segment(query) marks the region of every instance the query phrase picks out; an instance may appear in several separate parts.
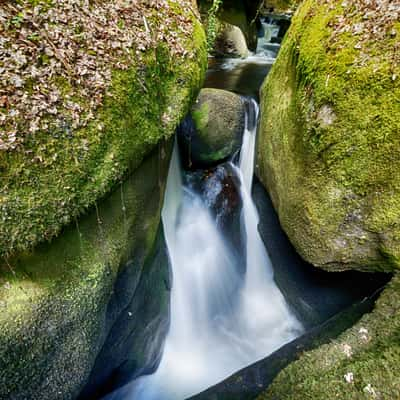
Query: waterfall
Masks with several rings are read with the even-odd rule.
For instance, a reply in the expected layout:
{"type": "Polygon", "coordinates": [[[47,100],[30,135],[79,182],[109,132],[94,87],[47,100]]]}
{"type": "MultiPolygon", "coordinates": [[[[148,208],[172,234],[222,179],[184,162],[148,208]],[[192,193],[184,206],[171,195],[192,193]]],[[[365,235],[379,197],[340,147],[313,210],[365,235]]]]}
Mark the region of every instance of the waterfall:
{"type": "Polygon", "coordinates": [[[280,29],[278,25],[271,19],[261,21],[261,36],[258,38],[256,52],[256,56],[260,57],[267,60],[274,62],[280,47],[280,43],[271,43],[272,39],[276,39],[278,37],[280,29]]]}
{"type": "Polygon", "coordinates": [[[257,102],[247,101],[245,127],[239,167],[231,166],[237,174],[240,182],[240,193],[242,200],[241,233],[246,248],[245,273],[238,267],[231,247],[221,232],[207,202],[189,183],[183,183],[177,146],[175,145],[169,172],[162,218],[172,268],[173,282],[171,296],[171,321],[160,365],[154,374],[140,378],[109,396],[108,399],[162,400],[183,400],[215,384],[240,369],[266,356],[301,333],[302,326],[291,313],[281,293],[274,282],[271,263],[257,229],[258,221],[257,211],[250,195],[252,182],[258,109],[257,102]]]}

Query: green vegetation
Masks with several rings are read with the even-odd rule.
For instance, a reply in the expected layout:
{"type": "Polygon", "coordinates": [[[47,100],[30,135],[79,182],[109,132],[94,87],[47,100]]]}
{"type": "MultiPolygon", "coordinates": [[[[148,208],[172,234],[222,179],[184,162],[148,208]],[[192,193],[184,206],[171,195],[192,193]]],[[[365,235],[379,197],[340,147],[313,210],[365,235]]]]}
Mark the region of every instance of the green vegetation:
{"type": "MultiPolygon", "coordinates": [[[[125,70],[114,70],[103,104],[95,113],[94,118],[85,126],[74,129],[70,121],[66,120],[63,126],[38,131],[24,137],[23,145],[14,150],[0,151],[0,171],[2,182],[0,193],[0,210],[2,218],[0,232],[0,257],[31,248],[41,241],[54,237],[61,228],[83,212],[139,166],[143,159],[160,140],[171,135],[181,119],[186,113],[202,82],[205,70],[206,54],[203,29],[190,10],[185,11],[171,2],[177,16],[170,29],[181,24],[179,17],[195,26],[191,39],[182,32],[178,38],[186,49],[186,57],[177,57],[168,45],[160,41],[156,48],[147,50],[141,56],[129,55],[136,60],[125,70]]],[[[54,78],[52,83],[64,94],[69,94],[72,83],[62,78],[54,78]]],[[[92,98],[80,97],[70,99],[81,108],[92,98]]],[[[153,18],[148,20],[149,26],[157,26],[161,17],[154,13],[153,18]]]]}
{"type": "Polygon", "coordinates": [[[335,340],[303,355],[299,360],[291,364],[279,374],[267,391],[258,397],[257,400],[327,400],[334,399],[357,400],[372,399],[391,400],[400,398],[400,275],[396,274],[378,300],[374,310],[369,314],[364,315],[358,323],[342,334],[335,340]]]}
{"type": "Polygon", "coordinates": [[[220,23],[217,17],[217,14],[223,0],[213,0],[212,3],[207,12],[206,25],[206,30],[207,44],[208,52],[212,52],[216,38],[220,29],[220,23]]]}
{"type": "MultiPolygon", "coordinates": [[[[75,398],[85,383],[102,346],[109,327],[105,317],[118,274],[125,268],[132,268],[127,275],[132,286],[147,274],[145,265],[151,255],[159,225],[161,208],[171,146],[164,144],[147,159],[141,165],[126,181],[85,216],[70,225],[52,243],[39,245],[34,252],[22,254],[0,264],[0,398],[30,398],[55,399],[75,398]]],[[[123,311],[127,304],[119,302],[121,309],[114,309],[114,313],[123,311]]],[[[130,294],[118,292],[122,299],[130,294]]],[[[158,277],[153,285],[157,285],[162,278],[158,277]]],[[[163,295],[161,291],[152,298],[163,295]]],[[[127,329],[134,328],[127,323],[127,329]]]]}
{"type": "Polygon", "coordinates": [[[262,113],[261,134],[259,139],[258,174],[269,189],[283,227],[302,256],[313,264],[328,269],[392,270],[398,268],[400,256],[400,172],[397,166],[400,160],[399,114],[400,110],[399,101],[400,91],[398,45],[399,25],[386,6],[370,12],[367,19],[362,16],[369,11],[360,1],[353,4],[330,0],[323,3],[307,0],[301,6],[293,21],[279,56],[262,90],[262,113]]]}

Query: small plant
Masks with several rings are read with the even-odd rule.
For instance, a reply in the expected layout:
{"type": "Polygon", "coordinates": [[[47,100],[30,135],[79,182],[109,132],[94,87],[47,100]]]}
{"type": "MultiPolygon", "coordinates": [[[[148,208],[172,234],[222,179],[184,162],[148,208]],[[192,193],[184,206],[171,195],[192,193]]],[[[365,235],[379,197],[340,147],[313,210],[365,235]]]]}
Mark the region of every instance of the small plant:
{"type": "Polygon", "coordinates": [[[213,0],[213,3],[208,12],[207,35],[207,45],[209,53],[212,49],[213,49],[218,30],[218,24],[217,13],[222,3],[222,0],[213,0]]]}
{"type": "Polygon", "coordinates": [[[24,19],[24,18],[22,14],[23,13],[19,13],[12,18],[10,22],[10,25],[16,28],[20,28],[24,19]]]}

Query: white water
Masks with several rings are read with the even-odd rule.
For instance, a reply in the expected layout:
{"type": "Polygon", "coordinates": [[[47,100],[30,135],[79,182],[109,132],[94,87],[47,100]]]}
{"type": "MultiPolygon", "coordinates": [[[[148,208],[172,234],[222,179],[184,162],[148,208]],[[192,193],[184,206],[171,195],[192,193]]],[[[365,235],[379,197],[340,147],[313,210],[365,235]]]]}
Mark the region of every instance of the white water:
{"type": "Polygon", "coordinates": [[[264,33],[263,37],[259,37],[257,43],[256,56],[261,58],[270,59],[273,63],[275,59],[281,45],[277,43],[271,43],[271,40],[278,37],[280,28],[279,26],[273,23],[273,21],[262,21],[262,32],[264,33]]]}
{"type": "Polygon", "coordinates": [[[243,367],[263,358],[302,332],[302,326],[291,313],[282,295],[274,282],[271,264],[257,229],[258,215],[250,195],[252,181],[258,105],[252,100],[246,118],[246,125],[239,167],[234,167],[241,180],[242,214],[242,230],[246,244],[246,274],[240,272],[227,244],[203,199],[182,184],[178,153],[175,147],[169,173],[162,218],[172,267],[173,281],[171,297],[171,323],[160,365],[154,374],[140,378],[111,395],[108,399],[157,400],[183,400],[217,383],[243,367]]]}
{"type": "Polygon", "coordinates": [[[278,37],[280,28],[273,20],[261,21],[262,29],[263,36],[258,37],[257,43],[257,47],[255,53],[250,52],[249,56],[243,59],[239,58],[227,58],[220,68],[227,70],[231,70],[235,68],[241,64],[252,63],[264,65],[264,64],[271,65],[275,62],[280,47],[280,43],[271,43],[271,40],[278,37]]]}

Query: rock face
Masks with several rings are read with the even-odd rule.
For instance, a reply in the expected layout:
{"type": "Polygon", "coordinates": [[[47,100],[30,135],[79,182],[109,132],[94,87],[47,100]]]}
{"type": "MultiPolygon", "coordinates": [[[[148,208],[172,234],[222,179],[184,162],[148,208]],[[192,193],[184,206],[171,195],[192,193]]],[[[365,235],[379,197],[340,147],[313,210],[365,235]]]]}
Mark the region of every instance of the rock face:
{"type": "Polygon", "coordinates": [[[162,0],[155,5],[141,0],[131,3],[71,1],[55,2],[24,1],[1,4],[0,22],[3,29],[0,52],[5,55],[5,71],[0,84],[0,123],[8,133],[0,136],[0,216],[0,399],[63,400],[74,399],[83,391],[82,398],[91,398],[125,382],[128,377],[151,371],[157,364],[168,323],[169,301],[169,272],[160,222],[160,215],[172,143],[168,140],[196,97],[203,81],[207,58],[205,35],[191,0],[174,3],[162,0]],[[23,72],[22,77],[8,76],[9,70],[23,72]],[[155,24],[158,17],[166,20],[163,26],[155,24]],[[173,35],[173,43],[167,40],[173,35]]]}
{"type": "Polygon", "coordinates": [[[165,156],[161,159],[156,150],[130,178],[84,217],[69,226],[51,243],[40,246],[32,253],[10,259],[1,264],[0,291],[1,306],[0,321],[0,399],[74,399],[88,381],[87,394],[93,394],[100,389],[97,383],[106,384],[112,374],[117,384],[130,374],[152,368],[157,362],[168,319],[169,287],[167,258],[160,264],[158,254],[163,244],[156,241],[171,144],[162,149],[165,156]],[[147,352],[153,345],[155,350],[147,352]]]}
{"type": "Polygon", "coordinates": [[[202,89],[196,102],[193,106],[189,115],[179,129],[178,134],[179,143],[183,157],[184,164],[190,168],[195,167],[206,167],[222,161],[233,155],[240,147],[244,127],[245,111],[242,98],[235,94],[224,90],[207,88],[202,89]]]}
{"type": "Polygon", "coordinates": [[[394,271],[394,276],[378,300],[373,311],[363,316],[358,323],[331,342],[305,354],[282,371],[267,390],[256,400],[290,400],[343,398],[351,400],[373,398],[388,400],[400,397],[399,375],[400,285],[399,269],[400,263],[400,173],[397,167],[400,160],[399,114],[400,110],[398,99],[400,93],[398,3],[384,2],[378,8],[364,2],[351,2],[306,0],[299,6],[277,60],[263,87],[261,107],[261,126],[258,147],[258,175],[267,187],[284,229],[302,257],[316,266],[329,270],[357,269],[394,271]]]}
{"type": "Polygon", "coordinates": [[[249,53],[245,37],[243,33],[239,27],[225,23],[222,23],[221,27],[215,41],[213,50],[213,54],[218,57],[231,57],[246,58],[249,53]]]}
{"type": "Polygon", "coordinates": [[[262,89],[261,102],[261,126],[258,144],[257,174],[268,189],[284,229],[302,257],[313,264],[328,270],[342,270],[349,269],[394,271],[400,266],[400,149],[399,124],[400,106],[398,100],[400,93],[398,46],[399,31],[396,22],[399,10],[388,3],[378,10],[372,9],[363,23],[357,21],[365,14],[361,4],[340,3],[330,0],[322,5],[315,1],[307,0],[302,4],[295,17],[277,60],[262,89]],[[369,33],[373,26],[377,37],[369,33]]]}

